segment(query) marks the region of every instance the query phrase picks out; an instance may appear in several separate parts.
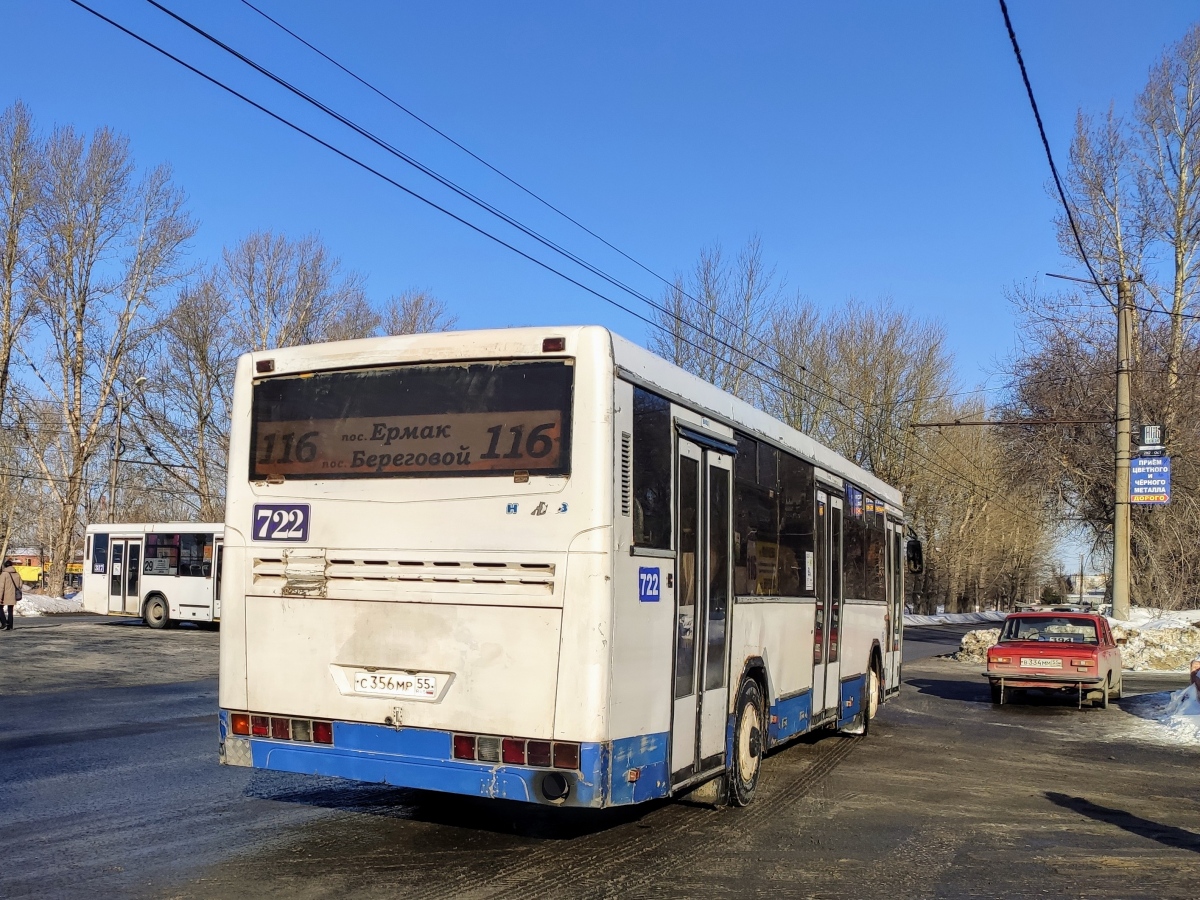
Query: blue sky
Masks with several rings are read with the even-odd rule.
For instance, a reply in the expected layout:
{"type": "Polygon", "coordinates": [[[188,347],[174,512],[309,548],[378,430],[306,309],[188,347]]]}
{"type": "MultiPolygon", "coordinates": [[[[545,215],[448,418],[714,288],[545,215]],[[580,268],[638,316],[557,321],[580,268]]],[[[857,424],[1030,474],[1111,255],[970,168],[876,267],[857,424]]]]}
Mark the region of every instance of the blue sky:
{"type": "MultiPolygon", "coordinates": [[[[291,2],[256,0],[264,9],[508,173],[664,276],[688,267],[703,246],[719,240],[731,252],[754,233],[790,287],[823,305],[888,296],[899,306],[944,322],[965,387],[980,383],[1014,346],[1014,324],[1003,292],[1011,283],[1066,268],[1055,239],[1046,165],[996,2],[720,4],[291,2]]],[[[171,163],[201,225],[192,256],[203,261],[254,229],[319,233],[346,266],[364,272],[376,300],[409,287],[427,288],[448,303],[465,327],[597,321],[644,341],[642,323],[539,269],[288,130],[64,0],[6,0],[0,8],[0,106],[24,99],[42,125],[111,126],[129,135],[139,164],[171,163]]],[[[1009,5],[1056,155],[1064,164],[1076,110],[1127,109],[1154,58],[1198,16],[1194,2],[1013,2],[1009,5]]],[[[431,166],[645,292],[658,296],[662,285],[584,236],[341,75],[235,0],[162,1],[431,166]]],[[[153,8],[135,0],[87,0],[95,7],[418,190],[507,238],[512,233],[218,52],[153,8]]]]}

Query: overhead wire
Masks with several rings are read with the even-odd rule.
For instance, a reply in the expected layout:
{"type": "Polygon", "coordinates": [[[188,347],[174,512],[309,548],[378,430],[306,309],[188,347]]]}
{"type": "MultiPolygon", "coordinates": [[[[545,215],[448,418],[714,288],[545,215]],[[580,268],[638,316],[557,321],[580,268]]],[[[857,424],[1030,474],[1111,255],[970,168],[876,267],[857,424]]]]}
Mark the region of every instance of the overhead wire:
{"type": "MultiPolygon", "coordinates": [[[[339,148],[211,75],[207,73],[79,0],[70,0],[73,4],[139,42],[262,112],[280,123],[407,194],[540,267],[562,278],[571,284],[629,314],[652,327],[667,330],[664,325],[641,314],[538,258],[526,252],[401,183],[346,151],[339,148]]],[[[618,287],[629,292],[660,312],[736,354],[742,356],[790,381],[794,379],[745,351],[690,323],[660,306],[649,298],[612,279],[581,259],[578,263],[618,287]]],[[[863,418],[864,426],[830,415],[838,423],[855,430],[865,426],[866,416],[862,411],[852,409],[844,400],[807,384],[806,388],[821,396],[825,396],[850,413],[856,413],[863,418]]],[[[359,133],[391,151],[390,145],[380,141],[358,126],[298,90],[289,88],[359,133]]],[[[914,456],[949,478],[961,478],[960,473],[951,472],[940,463],[915,448],[910,448],[914,456]]],[[[735,364],[734,367],[797,399],[801,399],[788,389],[771,383],[756,373],[735,364]]],[[[702,347],[676,333],[675,338],[703,353],[713,354],[711,348],[702,347]]],[[[152,0],[147,1],[199,33],[202,31],[152,0]]],[[[838,391],[829,381],[796,362],[799,369],[807,374],[825,382],[838,391]]],[[[245,62],[282,85],[287,85],[251,61],[244,58],[245,62]]],[[[545,239],[541,239],[545,245],[571,258],[570,252],[563,250],[545,239]]],[[[962,486],[988,492],[984,486],[959,480],[962,486]]],[[[488,205],[476,198],[471,202],[477,202],[486,209],[488,205]]],[[[230,52],[242,59],[241,54],[229,47],[230,52]]],[[[855,398],[865,405],[874,406],[861,398],[855,398]]],[[[504,218],[504,214],[496,210],[494,214],[504,218]]],[[[217,39],[207,36],[210,40],[220,45],[217,39]]],[[[514,219],[514,227],[523,228],[514,219]]],[[[429,176],[441,180],[435,173],[429,176]]],[[[1027,515],[1011,509],[1017,515],[1027,515]]],[[[532,237],[537,233],[525,231],[532,237]]],[[[849,392],[844,392],[846,396],[854,396],[849,392]]]]}
{"type": "Polygon", "coordinates": [[[1110,305],[1115,306],[1113,300],[1100,281],[1084,247],[1070,204],[1057,169],[1020,48],[1005,0],[998,0],[1030,104],[1055,185],[1082,260],[1091,276],[1092,281],[1110,305]]]}

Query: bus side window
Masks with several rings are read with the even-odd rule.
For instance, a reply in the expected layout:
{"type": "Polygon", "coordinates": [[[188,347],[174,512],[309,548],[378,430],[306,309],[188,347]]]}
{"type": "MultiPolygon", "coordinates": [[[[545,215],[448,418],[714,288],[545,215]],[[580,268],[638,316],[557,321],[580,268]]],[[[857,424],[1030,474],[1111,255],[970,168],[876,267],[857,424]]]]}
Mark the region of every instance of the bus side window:
{"type": "Polygon", "coordinates": [[[108,553],[109,545],[109,535],[106,533],[96,533],[93,545],[92,574],[107,574],[108,553]]]}
{"type": "Polygon", "coordinates": [[[634,530],[633,541],[635,546],[666,550],[671,549],[671,487],[673,463],[672,431],[669,401],[635,386],[633,392],[633,474],[634,530]]]}

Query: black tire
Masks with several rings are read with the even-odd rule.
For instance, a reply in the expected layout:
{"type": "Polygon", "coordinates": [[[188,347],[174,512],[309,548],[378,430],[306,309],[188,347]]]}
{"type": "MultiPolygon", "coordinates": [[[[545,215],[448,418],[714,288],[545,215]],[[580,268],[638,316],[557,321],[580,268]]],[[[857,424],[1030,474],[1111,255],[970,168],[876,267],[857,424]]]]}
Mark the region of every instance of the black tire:
{"type": "Polygon", "coordinates": [[[169,608],[166,598],[156,593],[148,599],[144,607],[143,620],[147,626],[157,630],[166,628],[171,624],[169,608]]]}
{"type": "MultiPolygon", "coordinates": [[[[1112,700],[1119,700],[1123,698],[1123,673],[1117,680],[1115,688],[1111,691],[1110,696],[1112,700]]],[[[1111,678],[1111,671],[1110,673],[1110,680],[1111,678]]]]}
{"type": "Polygon", "coordinates": [[[1109,709],[1109,704],[1112,678],[1111,671],[1106,676],[1104,684],[1101,691],[1101,696],[1098,702],[1099,706],[1104,709],[1109,709]]]}
{"type": "Polygon", "coordinates": [[[990,686],[991,702],[996,705],[1001,705],[1005,699],[1002,687],[997,683],[992,682],[990,686]]]}
{"type": "Polygon", "coordinates": [[[736,706],[736,718],[733,739],[731,770],[728,774],[730,804],[745,808],[753,799],[756,791],[765,743],[763,729],[765,724],[762,693],[758,683],[752,679],[745,679],[740,686],[736,706]]]}

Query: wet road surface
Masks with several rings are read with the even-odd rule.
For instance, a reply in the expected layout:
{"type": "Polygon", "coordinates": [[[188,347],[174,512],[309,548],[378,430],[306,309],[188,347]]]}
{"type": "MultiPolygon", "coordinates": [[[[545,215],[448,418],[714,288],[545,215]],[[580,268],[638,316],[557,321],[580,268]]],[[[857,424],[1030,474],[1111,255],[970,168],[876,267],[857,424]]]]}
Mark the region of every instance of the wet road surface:
{"type": "MultiPolygon", "coordinates": [[[[216,766],[216,633],[186,630],[157,633],[141,627],[81,621],[16,631],[0,643],[0,846],[0,896],[288,897],[661,897],[774,895],[829,897],[1002,896],[1020,895],[1192,897],[1200,880],[1200,807],[1194,789],[1200,751],[1157,744],[1137,698],[1108,710],[1081,710],[1055,698],[995,708],[975,667],[917,655],[952,650],[959,637],[940,628],[908,629],[904,693],[884,707],[870,734],[860,739],[828,734],[807,738],[766,760],[758,798],[748,810],[715,809],[683,800],[597,815],[216,766]]],[[[1129,675],[1130,692],[1174,689],[1184,678],[1129,675]]]]}

